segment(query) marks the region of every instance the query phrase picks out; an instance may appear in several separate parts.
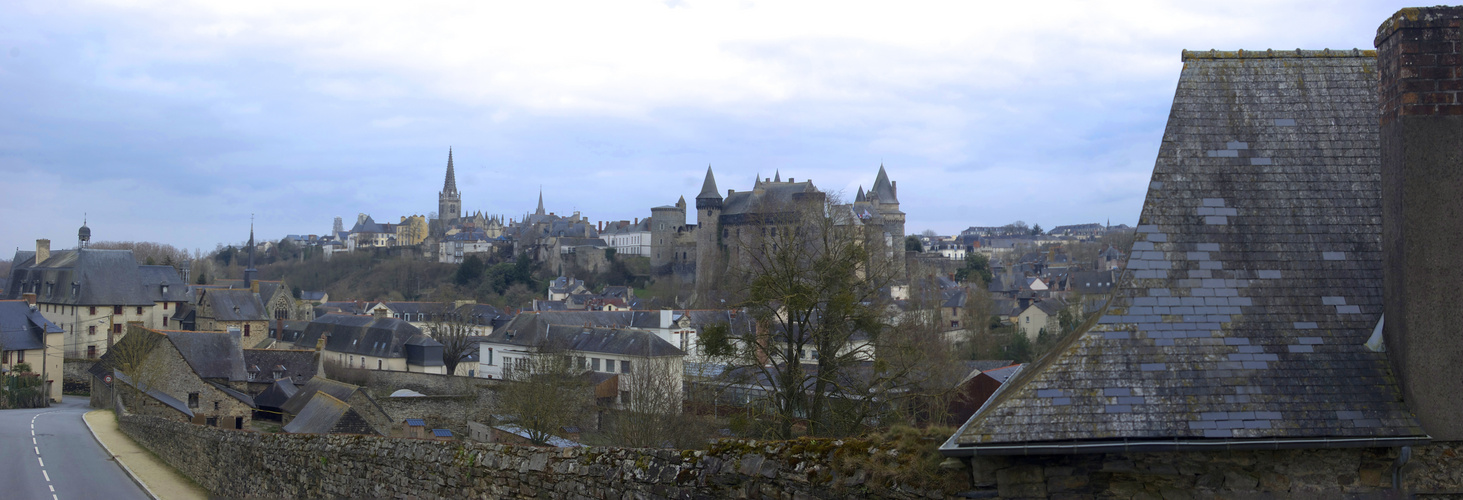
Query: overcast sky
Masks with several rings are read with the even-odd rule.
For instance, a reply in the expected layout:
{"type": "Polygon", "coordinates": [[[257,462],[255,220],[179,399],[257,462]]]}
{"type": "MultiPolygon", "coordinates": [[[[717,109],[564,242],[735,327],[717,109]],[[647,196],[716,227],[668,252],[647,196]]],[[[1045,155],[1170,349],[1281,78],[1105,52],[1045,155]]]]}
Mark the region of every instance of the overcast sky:
{"type": "Polygon", "coordinates": [[[946,235],[973,225],[1001,225],[1018,219],[1045,227],[1088,222],[1136,223],[1180,71],[1182,49],[1371,48],[1376,27],[1404,2],[856,2],[544,1],[534,2],[64,1],[5,1],[0,11],[0,254],[48,237],[56,248],[72,247],[85,213],[96,240],[146,240],[205,250],[246,239],[251,212],[261,238],[328,233],[334,217],[368,213],[380,222],[435,211],[450,146],[465,210],[518,216],[533,209],[541,185],[548,210],[566,215],[577,209],[593,220],[646,218],[650,207],[696,196],[708,163],[722,189],[750,190],[754,175],[796,177],[851,198],[858,186],[870,186],[881,162],[897,183],[910,234],[929,228],[946,235]]]}

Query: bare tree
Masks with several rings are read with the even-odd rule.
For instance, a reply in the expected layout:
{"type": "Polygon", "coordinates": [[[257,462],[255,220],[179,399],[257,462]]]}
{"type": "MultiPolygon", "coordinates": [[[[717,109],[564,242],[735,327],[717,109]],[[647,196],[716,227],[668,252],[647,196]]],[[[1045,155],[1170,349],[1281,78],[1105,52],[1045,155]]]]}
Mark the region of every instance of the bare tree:
{"type": "Polygon", "coordinates": [[[643,448],[650,447],[671,447],[681,449],[696,448],[705,445],[710,425],[698,416],[683,413],[682,364],[676,358],[650,358],[636,361],[633,373],[619,375],[623,410],[616,414],[607,434],[620,446],[643,448]]]}
{"type": "Polygon", "coordinates": [[[456,301],[439,301],[429,312],[426,331],[433,338],[443,345],[442,356],[447,375],[456,374],[456,367],[471,356],[478,345],[470,338],[478,334],[476,326],[468,316],[460,313],[456,301]]]}
{"type": "Polygon", "coordinates": [[[866,405],[874,399],[867,391],[873,386],[882,387],[891,375],[875,359],[886,328],[883,290],[894,280],[900,241],[893,241],[874,226],[868,226],[835,198],[809,193],[783,206],[762,206],[760,229],[755,226],[733,238],[726,283],[737,307],[746,309],[760,326],[753,331],[734,333],[725,327],[703,329],[701,343],[707,354],[730,367],[726,372],[740,378],[726,381],[765,394],[764,418],[772,423],[771,436],[791,439],[799,422],[806,422],[808,433],[816,435],[836,433],[835,418],[849,413],[843,404],[866,405]]]}
{"type": "Polygon", "coordinates": [[[116,369],[126,375],[136,387],[143,388],[157,387],[164,382],[165,372],[151,361],[154,351],[163,341],[162,334],[133,325],[128,327],[128,333],[115,342],[107,351],[101,361],[108,370],[116,369]]]}
{"type": "Polygon", "coordinates": [[[513,416],[517,425],[527,431],[529,440],[538,445],[547,444],[551,438],[557,436],[565,426],[578,425],[588,413],[594,402],[591,389],[573,358],[555,348],[528,356],[512,359],[505,377],[509,381],[498,394],[496,401],[498,412],[513,416]]]}

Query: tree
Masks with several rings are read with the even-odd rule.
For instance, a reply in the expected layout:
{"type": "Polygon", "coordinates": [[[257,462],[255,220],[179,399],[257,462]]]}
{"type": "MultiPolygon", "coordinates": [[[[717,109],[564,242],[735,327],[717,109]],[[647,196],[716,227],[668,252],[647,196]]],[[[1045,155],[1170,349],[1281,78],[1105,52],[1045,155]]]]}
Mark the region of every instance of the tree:
{"type": "Polygon", "coordinates": [[[632,373],[619,375],[622,410],[616,413],[607,431],[612,440],[619,446],[642,448],[670,447],[684,449],[696,448],[704,445],[708,431],[708,424],[697,417],[682,412],[682,385],[683,369],[680,363],[668,358],[648,358],[635,361],[632,373]]]}
{"type": "Polygon", "coordinates": [[[1043,230],[1039,224],[1034,224],[1030,230],[1030,235],[1039,235],[1043,234],[1043,230]]]}
{"type": "Polygon", "coordinates": [[[780,438],[793,438],[795,424],[805,421],[810,435],[831,434],[837,413],[834,406],[849,403],[866,404],[872,400],[866,388],[852,386],[878,377],[878,362],[870,363],[885,331],[884,303],[880,290],[890,284],[895,275],[893,249],[885,249],[883,235],[869,234],[868,227],[857,223],[855,216],[834,198],[821,196],[797,199],[787,206],[762,206],[763,231],[742,231],[743,237],[733,238],[728,272],[723,282],[735,307],[746,310],[761,327],[747,332],[712,331],[700,339],[710,352],[721,353],[729,375],[741,378],[725,382],[756,386],[767,398],[764,418],[772,423],[771,435],[780,438]]]}
{"type": "Polygon", "coordinates": [[[477,334],[476,326],[472,323],[471,318],[460,313],[453,300],[444,300],[439,302],[429,311],[428,322],[426,330],[429,335],[443,345],[442,355],[446,373],[450,376],[456,373],[457,366],[469,357],[477,347],[476,342],[472,342],[471,337],[477,334]]]}
{"type": "Polygon", "coordinates": [[[482,260],[476,255],[470,254],[464,258],[457,271],[454,276],[454,282],[459,285],[465,286],[479,279],[484,273],[485,266],[482,260]]]}
{"type": "Polygon", "coordinates": [[[153,352],[163,341],[162,334],[135,326],[129,328],[128,332],[109,347],[102,360],[107,370],[118,370],[130,378],[133,386],[141,388],[158,387],[164,380],[165,372],[150,361],[153,352]]]}
{"type": "Polygon", "coordinates": [[[905,250],[911,252],[923,252],[924,250],[922,243],[917,236],[910,235],[906,237],[904,244],[905,246],[905,250]]]}
{"type": "Polygon", "coordinates": [[[955,275],[956,280],[962,282],[970,282],[972,278],[977,278],[980,280],[973,285],[983,289],[993,278],[989,263],[989,258],[979,252],[972,251],[966,253],[963,267],[958,270],[955,275]]]}
{"type": "Polygon", "coordinates": [[[542,446],[560,433],[562,428],[580,423],[593,403],[593,395],[587,381],[573,359],[560,350],[544,346],[546,350],[519,358],[512,359],[513,364],[505,374],[508,383],[499,391],[496,403],[499,412],[511,416],[517,425],[527,431],[529,440],[542,446]]]}

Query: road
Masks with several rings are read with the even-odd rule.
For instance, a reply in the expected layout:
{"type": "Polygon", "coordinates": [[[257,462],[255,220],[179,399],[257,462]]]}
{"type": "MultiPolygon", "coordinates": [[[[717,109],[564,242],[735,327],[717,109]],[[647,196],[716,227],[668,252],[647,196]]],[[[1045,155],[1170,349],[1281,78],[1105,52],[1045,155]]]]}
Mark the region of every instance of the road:
{"type": "Polygon", "coordinates": [[[67,500],[98,499],[147,500],[147,496],[124,472],[93,437],[83,421],[82,415],[90,410],[87,397],[65,396],[63,402],[44,409],[0,410],[0,498],[67,500]]]}

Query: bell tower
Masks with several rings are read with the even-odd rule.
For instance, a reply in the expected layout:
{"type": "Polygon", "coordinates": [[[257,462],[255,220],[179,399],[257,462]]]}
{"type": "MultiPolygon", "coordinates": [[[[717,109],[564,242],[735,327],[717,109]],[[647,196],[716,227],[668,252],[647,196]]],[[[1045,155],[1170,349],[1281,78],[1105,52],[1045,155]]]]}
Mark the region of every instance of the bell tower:
{"type": "Polygon", "coordinates": [[[449,147],[449,155],[443,189],[439,194],[439,201],[438,218],[444,226],[453,224],[460,218],[461,208],[461,198],[456,186],[452,151],[449,147]]]}

